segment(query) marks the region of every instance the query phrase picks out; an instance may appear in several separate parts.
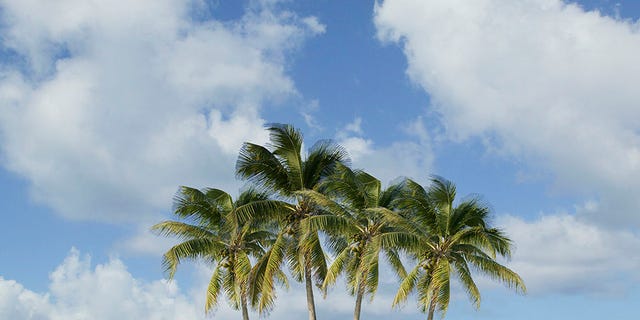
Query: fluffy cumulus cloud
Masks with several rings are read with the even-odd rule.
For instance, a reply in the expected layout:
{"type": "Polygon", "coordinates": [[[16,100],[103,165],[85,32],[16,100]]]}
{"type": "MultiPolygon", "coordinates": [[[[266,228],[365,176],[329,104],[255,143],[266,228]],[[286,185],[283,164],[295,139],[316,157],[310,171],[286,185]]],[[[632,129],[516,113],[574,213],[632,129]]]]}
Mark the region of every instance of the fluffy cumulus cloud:
{"type": "Polygon", "coordinates": [[[193,14],[205,6],[204,2],[183,0],[137,1],[89,1],[67,0],[50,2],[5,0],[0,2],[3,27],[1,33],[3,54],[0,69],[0,153],[3,166],[27,178],[34,199],[46,204],[65,217],[115,222],[148,218],[151,213],[168,208],[169,202],[178,185],[213,186],[229,189],[232,193],[240,186],[234,180],[233,168],[236,154],[243,141],[265,142],[267,138],[260,113],[265,102],[277,102],[296,94],[295,86],[285,72],[287,55],[309,37],[324,31],[324,25],[314,17],[303,17],[281,10],[272,2],[254,2],[238,20],[223,22],[193,14]]]}
{"type": "Polygon", "coordinates": [[[628,191],[640,189],[640,94],[636,87],[640,80],[640,65],[636,62],[640,53],[640,27],[638,22],[617,19],[594,12],[587,12],[577,5],[557,0],[496,1],[415,0],[386,0],[376,7],[375,20],[380,39],[401,44],[408,61],[407,75],[431,95],[434,107],[442,116],[443,125],[452,139],[482,137],[493,150],[524,159],[533,166],[552,172],[556,178],[555,188],[598,199],[600,210],[590,216],[595,220],[616,224],[630,223],[640,226],[640,198],[628,191]]]}
{"type": "Polygon", "coordinates": [[[48,292],[43,294],[30,291],[15,281],[0,278],[0,319],[23,319],[27,320],[46,319],[128,319],[132,318],[143,319],[204,319],[203,309],[195,306],[187,296],[181,293],[176,283],[163,280],[146,283],[135,279],[120,260],[114,259],[105,264],[98,265],[92,268],[89,256],[81,257],[77,250],[72,250],[63,263],[50,274],[50,286],[48,292]]]}
{"type": "Polygon", "coordinates": [[[338,143],[346,148],[351,156],[354,167],[363,169],[375,176],[385,185],[401,177],[409,177],[418,181],[423,182],[432,173],[434,156],[431,146],[431,139],[428,132],[424,126],[423,119],[419,117],[413,122],[405,125],[403,130],[409,139],[401,141],[396,141],[386,146],[377,146],[373,140],[366,138],[366,134],[362,128],[362,118],[357,118],[339,131],[335,138],[338,143]]]}
{"type": "Polygon", "coordinates": [[[562,213],[554,215],[544,215],[534,221],[525,221],[515,216],[504,216],[499,219],[500,225],[504,226],[514,241],[517,247],[510,266],[524,278],[530,293],[535,295],[551,293],[605,295],[620,295],[625,293],[630,286],[640,281],[636,271],[640,268],[640,257],[628,253],[640,251],[640,235],[627,231],[604,229],[579,220],[575,216],[562,213]]]}

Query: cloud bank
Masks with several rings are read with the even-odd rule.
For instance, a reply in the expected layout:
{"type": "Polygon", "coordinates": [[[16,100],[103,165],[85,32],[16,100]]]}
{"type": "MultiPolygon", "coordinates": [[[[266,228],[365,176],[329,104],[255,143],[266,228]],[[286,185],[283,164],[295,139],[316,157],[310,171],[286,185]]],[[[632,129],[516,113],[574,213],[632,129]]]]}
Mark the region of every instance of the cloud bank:
{"type": "Polygon", "coordinates": [[[49,2],[21,1],[2,1],[2,49],[7,53],[0,68],[0,145],[2,166],[27,178],[33,198],[67,218],[110,222],[139,221],[160,210],[168,209],[170,200],[178,185],[226,187],[231,193],[238,188],[233,171],[236,154],[243,141],[265,142],[267,138],[261,113],[264,104],[281,101],[297,94],[293,83],[286,73],[286,57],[309,37],[323,32],[324,26],[314,17],[300,17],[269,2],[252,4],[239,20],[223,22],[212,18],[202,19],[193,15],[205,5],[199,1],[86,1],[68,0],[49,2]]]}
{"type": "Polygon", "coordinates": [[[636,62],[640,53],[640,25],[636,22],[616,19],[596,12],[587,12],[578,6],[558,0],[496,1],[406,0],[386,0],[375,8],[375,22],[380,40],[401,45],[408,60],[407,75],[429,94],[449,137],[456,140],[478,137],[487,142],[487,147],[498,153],[523,159],[534,168],[548,170],[555,176],[555,189],[598,200],[600,209],[588,218],[609,224],[640,224],[640,199],[628,190],[640,190],[640,91],[635,87],[640,81],[640,65],[636,62]]]}
{"type": "Polygon", "coordinates": [[[513,258],[508,264],[521,275],[527,284],[530,294],[536,295],[555,294],[603,296],[619,296],[625,294],[640,281],[636,271],[640,268],[640,257],[631,253],[640,251],[640,235],[627,231],[606,229],[581,221],[574,216],[564,213],[552,215],[544,215],[533,221],[528,221],[512,216],[501,216],[498,224],[507,230],[515,244],[516,248],[513,258]]]}

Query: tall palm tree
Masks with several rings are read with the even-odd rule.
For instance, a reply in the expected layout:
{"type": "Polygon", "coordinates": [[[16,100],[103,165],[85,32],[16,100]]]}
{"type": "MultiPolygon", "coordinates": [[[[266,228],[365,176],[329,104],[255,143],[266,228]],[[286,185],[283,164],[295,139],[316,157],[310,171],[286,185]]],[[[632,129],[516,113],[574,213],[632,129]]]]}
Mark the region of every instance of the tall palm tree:
{"type": "Polygon", "coordinates": [[[300,132],[290,125],[272,124],[266,128],[270,133],[270,143],[267,147],[251,143],[245,143],[240,152],[236,167],[236,173],[239,178],[246,179],[290,201],[291,205],[290,210],[282,211],[280,215],[271,217],[280,224],[280,231],[270,250],[257,262],[252,275],[254,279],[252,295],[260,312],[272,308],[275,297],[274,280],[278,270],[282,270],[282,264],[286,261],[296,280],[305,282],[309,320],[316,320],[316,313],[313,292],[313,277],[318,282],[322,282],[326,274],[327,266],[324,253],[317,232],[307,232],[301,229],[301,221],[317,213],[313,205],[299,192],[313,189],[325,177],[333,172],[337,164],[347,161],[347,155],[343,148],[327,140],[317,142],[304,158],[302,149],[303,138],[300,132]]]}
{"type": "Polygon", "coordinates": [[[450,296],[450,280],[452,272],[457,276],[476,308],[480,305],[480,293],[472,277],[472,269],[503,283],[521,293],[526,293],[526,286],[518,274],[496,261],[496,256],[510,257],[511,240],[499,229],[490,226],[488,220],[490,210],[478,197],[470,198],[455,205],[456,189],[453,183],[440,177],[434,177],[428,191],[412,180],[405,180],[405,192],[397,204],[403,213],[386,215],[387,220],[404,230],[395,234],[385,235],[384,245],[404,245],[417,264],[402,281],[393,302],[394,306],[405,301],[412,290],[416,288],[419,306],[422,312],[428,312],[428,320],[432,320],[436,309],[444,315],[448,307],[450,296]]]}
{"type": "Polygon", "coordinates": [[[324,291],[330,285],[334,284],[341,273],[345,273],[350,294],[354,295],[356,299],[354,310],[354,320],[359,320],[363,296],[368,292],[373,299],[378,286],[379,258],[381,252],[385,253],[390,264],[401,277],[407,276],[396,249],[389,248],[382,248],[379,236],[388,232],[395,231],[395,227],[386,222],[383,218],[383,212],[391,213],[391,204],[400,193],[401,185],[394,185],[382,191],[380,180],[363,171],[353,170],[345,166],[340,165],[334,174],[321,183],[318,189],[322,193],[314,191],[305,191],[307,197],[324,209],[327,213],[310,217],[305,222],[313,229],[318,229],[327,233],[330,244],[335,254],[335,258],[327,273],[323,286],[324,291]]]}
{"type": "MultiPolygon", "coordinates": [[[[205,313],[217,305],[220,293],[224,292],[233,308],[242,310],[243,320],[248,320],[248,283],[250,271],[252,267],[250,258],[260,258],[275,238],[275,234],[262,226],[255,219],[248,220],[258,213],[266,213],[277,210],[281,203],[269,199],[267,194],[251,189],[242,192],[234,203],[230,194],[218,189],[208,189],[200,190],[183,186],[174,199],[175,214],[184,221],[164,221],[151,227],[158,235],[178,237],[182,242],[167,250],[163,258],[163,264],[170,280],[173,278],[180,262],[186,259],[199,259],[215,265],[207,290],[205,313]]],[[[279,278],[285,278],[280,273],[279,278]]]]}

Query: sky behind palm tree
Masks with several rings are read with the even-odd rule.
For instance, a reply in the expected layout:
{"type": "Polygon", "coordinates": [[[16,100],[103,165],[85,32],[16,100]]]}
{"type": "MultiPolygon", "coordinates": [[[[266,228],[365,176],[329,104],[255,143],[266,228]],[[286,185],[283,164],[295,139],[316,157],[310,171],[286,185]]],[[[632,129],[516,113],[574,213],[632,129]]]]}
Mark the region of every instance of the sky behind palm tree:
{"type": "MultiPolygon", "coordinates": [[[[478,281],[484,298],[481,309],[475,312],[461,292],[453,297],[446,319],[567,319],[634,319],[633,303],[639,299],[640,203],[636,194],[640,189],[640,63],[640,4],[636,1],[582,0],[578,2],[553,0],[496,1],[408,0],[364,1],[182,1],[178,0],[106,1],[63,1],[0,0],[0,210],[4,220],[0,228],[0,318],[68,318],[77,312],[93,319],[145,318],[160,314],[167,319],[204,317],[202,295],[210,270],[204,265],[187,266],[172,284],[162,280],[161,255],[172,242],[151,235],[148,227],[171,216],[171,200],[179,185],[219,188],[233,193],[242,186],[234,177],[234,163],[242,142],[267,143],[266,123],[290,123],[301,129],[307,142],[330,137],[348,148],[355,167],[364,169],[388,185],[400,175],[424,183],[435,173],[455,182],[461,195],[480,192],[495,212],[494,225],[503,226],[517,246],[509,266],[523,276],[530,294],[523,298],[489,282],[478,281]]],[[[363,318],[388,319],[397,283],[389,269],[373,303],[363,305],[363,318]]],[[[319,319],[349,316],[353,303],[340,284],[318,301],[319,319]]],[[[279,297],[272,318],[298,318],[306,313],[302,286],[295,284],[279,297]]],[[[411,301],[400,311],[410,319],[422,318],[411,301]]],[[[238,316],[221,304],[218,314],[229,319],[238,316]]]]}

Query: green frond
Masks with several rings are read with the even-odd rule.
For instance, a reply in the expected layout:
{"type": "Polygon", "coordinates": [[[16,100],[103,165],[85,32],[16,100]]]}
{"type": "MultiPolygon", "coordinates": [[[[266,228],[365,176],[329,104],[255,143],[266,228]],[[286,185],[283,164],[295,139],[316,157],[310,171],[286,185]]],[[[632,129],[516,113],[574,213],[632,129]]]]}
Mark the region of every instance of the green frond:
{"type": "Polygon", "coordinates": [[[447,215],[453,206],[453,203],[456,196],[456,188],[454,184],[450,181],[442,177],[436,176],[432,176],[431,180],[431,184],[428,190],[428,194],[431,199],[436,206],[440,208],[440,210],[446,211],[447,215]]]}
{"type": "Polygon", "coordinates": [[[294,210],[293,206],[283,201],[271,200],[264,200],[254,201],[238,206],[233,212],[237,220],[242,224],[251,220],[255,220],[263,223],[271,221],[276,221],[284,219],[294,210]]]}
{"type": "Polygon", "coordinates": [[[421,273],[421,269],[420,265],[416,265],[407,275],[407,276],[403,278],[400,284],[397,292],[392,303],[392,307],[398,306],[400,304],[405,302],[412,291],[416,285],[416,283],[421,273]]]}
{"type": "Polygon", "coordinates": [[[473,198],[459,204],[453,209],[449,219],[449,229],[451,233],[453,233],[465,227],[479,227],[486,228],[486,218],[489,213],[489,208],[481,205],[478,198],[473,198]]]}
{"type": "Polygon", "coordinates": [[[260,313],[270,310],[273,306],[276,297],[275,286],[275,282],[279,280],[281,271],[281,265],[282,265],[287,244],[284,234],[280,233],[272,246],[263,257],[260,258],[251,272],[251,281],[253,284],[249,291],[252,303],[260,313]]]}
{"type": "Polygon", "coordinates": [[[397,183],[388,187],[384,190],[380,194],[378,202],[378,206],[390,209],[395,209],[395,204],[400,197],[402,196],[404,187],[403,188],[403,183],[397,183]]]}
{"type": "Polygon", "coordinates": [[[267,129],[270,133],[270,145],[272,149],[272,153],[278,157],[285,168],[287,173],[290,191],[300,190],[304,188],[302,151],[303,137],[299,130],[290,125],[284,124],[270,124],[267,129]]]}
{"type": "Polygon", "coordinates": [[[373,182],[363,181],[362,177],[368,176],[372,179],[377,180],[371,176],[361,171],[354,170],[342,164],[338,163],[334,173],[323,180],[321,182],[316,189],[316,191],[337,202],[353,211],[361,210],[369,206],[377,206],[377,199],[371,199],[375,196],[372,191],[367,190],[373,182]]]}
{"type": "Polygon", "coordinates": [[[238,207],[255,202],[269,200],[270,198],[270,194],[262,190],[257,189],[255,186],[250,185],[241,192],[234,203],[234,207],[238,207]]]}
{"type": "Polygon", "coordinates": [[[489,205],[484,203],[479,196],[476,196],[464,201],[456,206],[454,214],[455,214],[461,217],[459,224],[461,226],[468,226],[472,227],[479,226],[487,229],[487,224],[491,211],[489,205]]]}
{"type": "Polygon", "coordinates": [[[158,235],[168,237],[173,236],[178,237],[178,239],[186,240],[189,239],[202,239],[206,238],[219,240],[219,237],[207,229],[202,227],[176,221],[164,221],[159,223],[152,226],[150,230],[158,235]]]}
{"type": "Polygon", "coordinates": [[[441,313],[441,317],[444,318],[444,316],[447,312],[450,300],[450,286],[449,279],[447,279],[446,284],[440,287],[439,288],[437,297],[438,305],[438,309],[441,313]]]}
{"type": "Polygon", "coordinates": [[[381,193],[381,184],[380,180],[369,174],[363,171],[356,172],[356,177],[358,181],[364,197],[365,202],[363,207],[367,208],[375,207],[379,207],[379,201],[381,193]]]}
{"type": "Polygon", "coordinates": [[[168,275],[169,280],[173,278],[177,269],[177,268],[181,261],[186,259],[193,260],[200,258],[205,258],[213,256],[218,256],[220,251],[226,250],[225,244],[207,239],[191,239],[178,244],[170,248],[164,255],[162,264],[165,271],[168,275]]]}
{"type": "Polygon", "coordinates": [[[238,310],[240,306],[240,290],[234,269],[235,269],[231,260],[232,265],[230,267],[223,269],[222,284],[222,288],[225,294],[230,305],[234,310],[238,310]]]}
{"type": "Polygon", "coordinates": [[[426,312],[429,308],[432,303],[436,303],[435,300],[436,300],[435,291],[432,285],[433,276],[428,272],[423,272],[417,280],[416,287],[418,303],[421,312],[426,312]]]}
{"type": "Polygon", "coordinates": [[[308,254],[307,261],[313,269],[316,282],[321,284],[324,280],[326,276],[327,272],[327,264],[326,257],[320,242],[317,232],[313,232],[307,239],[304,243],[303,251],[308,254]]]}
{"type": "Polygon", "coordinates": [[[285,273],[281,270],[276,270],[274,279],[275,279],[277,283],[285,287],[285,289],[289,289],[289,284],[288,279],[285,273]]]}
{"type": "Polygon", "coordinates": [[[300,246],[300,242],[296,239],[292,239],[291,244],[287,246],[287,251],[285,256],[287,260],[287,264],[290,272],[293,278],[296,282],[300,282],[304,281],[304,275],[305,257],[304,250],[300,246]]]}
{"type": "Polygon", "coordinates": [[[344,271],[345,267],[345,263],[350,257],[350,248],[346,247],[338,253],[328,269],[322,287],[323,292],[326,294],[326,289],[330,286],[334,285],[338,278],[340,274],[344,271]]]}
{"type": "Polygon", "coordinates": [[[407,273],[402,262],[398,253],[397,250],[393,249],[386,249],[385,254],[389,263],[396,274],[402,279],[406,277],[407,273]]]}
{"type": "Polygon", "coordinates": [[[243,180],[248,180],[252,182],[256,185],[266,190],[274,190],[286,196],[288,196],[291,189],[287,170],[273,153],[264,147],[256,144],[249,143],[245,143],[240,151],[236,164],[236,177],[243,180]]]}
{"type": "Polygon", "coordinates": [[[205,313],[207,313],[214,308],[217,304],[222,285],[222,279],[220,269],[220,265],[217,265],[214,269],[207,288],[207,292],[205,306],[205,313]]]}
{"type": "Polygon", "coordinates": [[[501,256],[509,259],[511,258],[511,254],[512,240],[506,236],[506,234],[501,230],[496,228],[493,228],[485,230],[485,235],[491,245],[492,250],[497,253],[501,256]]]}
{"type": "Polygon", "coordinates": [[[323,215],[311,216],[305,219],[301,223],[302,227],[310,231],[310,232],[323,231],[330,235],[350,235],[356,233],[358,230],[354,224],[353,224],[351,219],[345,219],[344,217],[325,214],[327,215],[323,215]]]}
{"type": "Polygon", "coordinates": [[[424,234],[438,230],[437,215],[437,211],[433,205],[431,200],[428,194],[422,186],[410,179],[405,179],[401,186],[401,194],[392,202],[392,206],[398,210],[397,215],[411,220],[415,227],[413,232],[419,232],[424,234]]]}
{"type": "Polygon", "coordinates": [[[513,289],[522,294],[526,293],[526,287],[523,280],[518,274],[487,256],[475,255],[464,255],[465,259],[480,271],[493,279],[501,282],[509,288],[513,289]]]}
{"type": "Polygon", "coordinates": [[[433,247],[428,247],[432,244],[420,241],[420,238],[412,234],[404,232],[389,232],[378,235],[377,238],[379,239],[381,247],[385,249],[401,249],[409,251],[428,250],[433,250],[433,247]]]}
{"type": "Polygon", "coordinates": [[[365,286],[367,290],[366,290],[370,295],[370,301],[374,301],[373,300],[377,291],[379,279],[379,266],[378,259],[376,259],[367,267],[368,271],[367,273],[365,286]]]}
{"type": "Polygon", "coordinates": [[[314,205],[322,208],[326,211],[338,216],[344,217],[346,218],[351,217],[351,213],[345,207],[321,193],[313,190],[303,190],[296,192],[296,194],[314,205]]]}
{"type": "Polygon", "coordinates": [[[413,216],[409,218],[400,215],[395,212],[388,210],[379,210],[378,213],[382,215],[382,220],[386,224],[392,226],[401,231],[412,235],[417,238],[426,238],[430,236],[430,234],[426,228],[418,222],[416,222],[413,216]]]}
{"type": "Polygon", "coordinates": [[[438,296],[437,301],[440,306],[446,310],[449,300],[449,295],[440,296],[444,293],[446,293],[449,291],[443,292],[443,288],[448,288],[450,283],[450,277],[451,269],[449,261],[446,257],[440,257],[435,265],[433,269],[430,273],[432,278],[431,283],[431,290],[438,291],[438,296]]]}
{"type": "Polygon", "coordinates": [[[244,252],[240,251],[236,253],[233,265],[234,267],[234,272],[238,280],[237,284],[241,286],[247,283],[250,272],[252,268],[251,262],[248,255],[244,252]]]}
{"type": "Polygon", "coordinates": [[[304,164],[304,189],[314,189],[320,182],[324,178],[334,173],[338,164],[343,164],[347,166],[350,162],[348,154],[344,148],[330,140],[319,140],[309,149],[309,154],[304,164]]]}
{"type": "Polygon", "coordinates": [[[181,186],[179,190],[173,198],[173,209],[175,214],[183,218],[194,218],[201,224],[214,226],[219,224],[223,213],[223,212],[218,204],[214,203],[215,199],[211,199],[202,191],[197,189],[184,186],[181,186]]]}
{"type": "Polygon", "coordinates": [[[481,297],[480,292],[476,285],[471,273],[465,260],[461,255],[454,255],[455,259],[454,261],[454,266],[459,279],[467,294],[472,303],[477,310],[480,306],[481,297]]]}
{"type": "Polygon", "coordinates": [[[222,212],[226,212],[232,210],[233,206],[233,201],[231,195],[224,191],[219,189],[211,188],[205,188],[203,191],[206,197],[206,199],[211,205],[215,207],[219,207],[222,212]]]}

